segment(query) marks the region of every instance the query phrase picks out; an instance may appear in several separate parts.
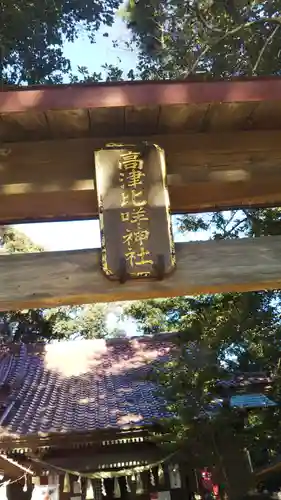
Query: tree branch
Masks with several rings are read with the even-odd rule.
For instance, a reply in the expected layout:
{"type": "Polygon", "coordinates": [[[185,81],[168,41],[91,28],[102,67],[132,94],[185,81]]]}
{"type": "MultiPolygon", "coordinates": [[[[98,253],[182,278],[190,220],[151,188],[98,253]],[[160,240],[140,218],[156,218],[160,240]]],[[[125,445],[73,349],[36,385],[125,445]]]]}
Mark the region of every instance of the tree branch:
{"type": "MultiPolygon", "coordinates": [[[[224,233],[222,236],[223,240],[224,239],[232,234],[234,230],[236,230],[239,226],[245,222],[246,222],[247,218],[245,217],[244,219],[237,221],[237,222],[230,230],[226,231],[227,224],[225,228],[224,233]]],[[[230,222],[229,220],[228,224],[230,222]]]]}
{"type": "Polygon", "coordinates": [[[272,41],[273,39],[280,27],[280,25],[277,25],[270,35],[266,40],[263,46],[260,51],[256,62],[253,68],[253,74],[255,74],[260,63],[264,53],[267,47],[272,41]]]}
{"type": "Polygon", "coordinates": [[[212,26],[208,24],[207,20],[206,20],[201,11],[197,1],[194,5],[194,10],[196,15],[198,19],[203,25],[204,28],[210,31],[216,32],[219,33],[223,33],[223,30],[220,29],[212,26]]]}
{"type": "Polygon", "coordinates": [[[212,47],[221,42],[225,40],[230,36],[239,33],[240,30],[245,29],[261,24],[269,23],[270,24],[277,24],[279,28],[281,24],[281,15],[276,17],[268,18],[261,18],[257,20],[247,22],[234,28],[226,33],[221,37],[216,40],[213,44],[206,44],[204,48],[196,59],[190,70],[187,72],[185,72],[185,77],[189,76],[193,73],[201,59],[205,56],[212,47]]]}

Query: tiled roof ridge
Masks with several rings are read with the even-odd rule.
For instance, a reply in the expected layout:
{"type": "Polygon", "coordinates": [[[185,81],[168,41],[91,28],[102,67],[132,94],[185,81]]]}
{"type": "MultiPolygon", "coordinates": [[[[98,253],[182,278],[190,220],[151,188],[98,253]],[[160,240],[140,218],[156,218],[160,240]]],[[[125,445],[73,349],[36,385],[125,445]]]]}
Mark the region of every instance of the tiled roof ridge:
{"type": "Polygon", "coordinates": [[[19,355],[20,353],[21,346],[26,346],[27,353],[30,354],[43,353],[46,347],[50,345],[57,345],[68,344],[77,342],[82,343],[91,342],[98,341],[96,342],[104,341],[107,346],[129,345],[133,342],[138,342],[142,344],[146,343],[151,344],[158,342],[174,342],[182,336],[184,332],[164,332],[159,334],[149,335],[126,337],[119,337],[100,339],[97,338],[93,339],[87,339],[75,340],[65,339],[60,341],[55,344],[41,342],[31,343],[24,343],[20,342],[16,343],[4,344],[0,345],[0,356],[2,352],[7,352],[11,355],[19,355]]]}
{"type": "Polygon", "coordinates": [[[150,425],[154,418],[162,418],[162,405],[151,382],[143,378],[151,363],[166,359],[175,344],[175,334],[161,335],[156,336],[115,339],[106,340],[106,344],[100,346],[94,342],[88,346],[85,340],[74,366],[68,359],[78,354],[73,341],[69,351],[65,350],[63,342],[45,346],[40,344],[41,354],[36,351],[36,346],[18,345],[17,350],[12,345],[11,354],[13,361],[9,379],[11,382],[15,369],[19,375],[18,379],[7,399],[6,409],[0,423],[10,432],[22,435],[55,432],[81,432],[107,428],[118,429],[129,426],[150,425]],[[58,344],[58,352],[54,352],[58,344]],[[104,346],[111,348],[104,350],[104,346]]]}
{"type": "MultiPolygon", "coordinates": [[[[151,425],[155,421],[167,416],[166,410],[153,382],[147,376],[152,367],[161,363],[166,363],[175,352],[177,341],[181,334],[177,332],[169,332],[151,336],[140,336],[90,341],[80,341],[81,350],[75,348],[79,341],[67,341],[50,344],[11,344],[8,356],[2,356],[0,363],[0,382],[5,379],[10,391],[6,398],[4,393],[5,410],[0,418],[0,426],[13,435],[32,436],[37,434],[91,432],[101,429],[118,429],[151,425]],[[70,343],[70,349],[66,348],[66,343],[70,343]]],[[[193,367],[201,360],[201,345],[191,341],[187,346],[193,367]]],[[[231,380],[226,383],[234,384],[231,380]]]]}
{"type": "MultiPolygon", "coordinates": [[[[14,405],[18,396],[19,391],[24,381],[28,368],[28,354],[26,346],[22,343],[19,347],[19,355],[16,355],[10,352],[8,355],[7,365],[2,370],[0,369],[0,391],[3,387],[7,386],[9,391],[7,395],[4,407],[5,408],[3,412],[0,417],[0,425],[3,425],[10,412],[14,405]]],[[[0,363],[0,367],[1,369],[1,361],[0,363]]]]}
{"type": "MultiPolygon", "coordinates": [[[[16,344],[8,344],[0,346],[0,376],[0,388],[6,385],[9,387],[9,393],[6,398],[5,409],[0,416],[0,425],[5,426],[11,417],[10,415],[15,413],[15,409],[23,400],[22,390],[24,384],[26,383],[29,367],[36,363],[36,358],[41,358],[47,355],[49,345],[56,350],[56,346],[60,348],[65,344],[75,344],[76,341],[65,340],[54,344],[40,342],[32,344],[28,344],[20,342],[16,344]]],[[[124,344],[124,349],[128,348],[135,342],[141,345],[147,344],[149,350],[153,348],[153,344],[159,348],[159,343],[168,344],[172,341],[175,345],[175,339],[179,334],[176,332],[169,332],[152,336],[137,336],[128,338],[122,338],[104,339],[104,340],[106,347],[121,348],[124,344]]],[[[95,345],[102,341],[103,339],[92,339],[91,347],[95,349],[95,345]]],[[[79,341],[82,349],[89,341],[87,339],[79,341]]]]}
{"type": "Polygon", "coordinates": [[[18,345],[18,351],[19,352],[15,353],[11,350],[5,352],[5,356],[0,360],[0,386],[5,384],[7,380],[9,384],[13,386],[15,382],[15,380],[23,377],[25,372],[24,367],[26,362],[27,354],[28,356],[28,351],[25,344],[22,343],[18,345]]]}
{"type": "Polygon", "coordinates": [[[11,354],[7,353],[5,354],[5,358],[0,359],[0,387],[6,384],[6,382],[9,376],[11,370],[11,366],[13,361],[13,357],[11,354]],[[4,360],[8,362],[4,364],[4,360]]]}
{"type": "MultiPolygon", "coordinates": [[[[64,344],[72,344],[77,341],[64,340],[56,344],[52,344],[40,342],[32,344],[23,343],[3,344],[0,347],[0,389],[7,384],[10,388],[10,393],[6,401],[6,411],[17,397],[28,370],[28,366],[32,362],[32,358],[39,356],[45,356],[47,351],[47,347],[51,345],[54,349],[56,345],[60,347],[64,344]],[[3,355],[1,357],[1,350],[3,355]]],[[[129,347],[132,343],[136,341],[141,344],[147,344],[152,347],[154,343],[156,344],[160,342],[166,343],[175,342],[176,337],[178,337],[178,332],[166,332],[161,334],[150,336],[138,336],[123,338],[104,339],[106,347],[119,347],[123,345],[129,347]]],[[[86,344],[89,340],[85,339],[78,342],[86,344]]],[[[101,341],[102,339],[89,339],[95,341],[101,341]]]]}
{"type": "Polygon", "coordinates": [[[12,377],[10,381],[11,386],[14,388],[19,387],[21,384],[23,379],[26,374],[28,367],[27,363],[28,361],[28,351],[26,345],[27,344],[21,344],[20,347],[20,352],[18,357],[17,357],[13,355],[14,358],[16,358],[16,366],[14,371],[11,375],[12,377]]]}

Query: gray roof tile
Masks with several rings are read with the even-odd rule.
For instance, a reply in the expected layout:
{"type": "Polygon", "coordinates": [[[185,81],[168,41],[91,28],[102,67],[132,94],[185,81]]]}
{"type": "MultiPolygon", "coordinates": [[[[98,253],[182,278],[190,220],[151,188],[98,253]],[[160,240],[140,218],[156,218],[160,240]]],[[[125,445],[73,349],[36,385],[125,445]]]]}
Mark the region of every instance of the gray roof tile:
{"type": "Polygon", "coordinates": [[[163,414],[159,397],[156,393],[154,384],[145,377],[155,362],[166,360],[173,346],[171,342],[132,339],[124,341],[108,342],[97,340],[66,342],[46,346],[42,353],[29,352],[23,344],[18,355],[10,354],[8,359],[0,361],[0,385],[5,381],[14,385],[8,403],[11,407],[2,424],[10,432],[22,435],[55,432],[75,432],[111,428],[122,428],[129,425],[136,426],[149,424],[154,419],[160,418],[163,414]]]}

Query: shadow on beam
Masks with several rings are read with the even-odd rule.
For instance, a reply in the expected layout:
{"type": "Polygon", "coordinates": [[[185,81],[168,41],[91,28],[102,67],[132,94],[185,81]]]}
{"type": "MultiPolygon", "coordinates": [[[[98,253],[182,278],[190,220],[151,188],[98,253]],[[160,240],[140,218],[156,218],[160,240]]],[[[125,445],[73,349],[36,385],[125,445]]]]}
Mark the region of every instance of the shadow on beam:
{"type": "Polygon", "coordinates": [[[176,245],[177,270],[173,275],[161,282],[143,281],[128,281],[123,285],[107,280],[100,271],[100,250],[87,250],[5,255],[0,256],[0,310],[11,310],[27,308],[50,307],[66,304],[80,304],[96,302],[127,301],[126,300],[189,295],[201,293],[238,292],[266,289],[273,289],[281,287],[281,236],[237,240],[182,243],[176,245]]]}

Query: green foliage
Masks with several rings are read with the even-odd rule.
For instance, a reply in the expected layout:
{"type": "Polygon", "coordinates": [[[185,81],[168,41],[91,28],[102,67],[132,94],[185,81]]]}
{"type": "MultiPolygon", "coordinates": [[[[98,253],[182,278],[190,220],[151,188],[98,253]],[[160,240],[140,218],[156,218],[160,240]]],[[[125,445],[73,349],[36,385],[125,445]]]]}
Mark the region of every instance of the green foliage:
{"type": "Polygon", "coordinates": [[[133,72],[132,72],[126,76],[123,72],[118,66],[110,64],[105,63],[105,64],[101,66],[102,71],[98,72],[90,73],[88,69],[89,68],[78,66],[78,74],[70,74],[70,82],[74,83],[99,82],[104,80],[108,82],[117,81],[121,81],[126,79],[133,80],[133,72]]]}
{"type": "Polygon", "coordinates": [[[58,338],[62,337],[75,339],[76,338],[90,339],[112,337],[122,337],[126,334],[120,329],[116,328],[110,328],[108,321],[108,315],[111,311],[113,307],[108,304],[92,304],[90,305],[72,307],[66,306],[47,310],[45,313],[46,318],[50,321],[53,326],[53,334],[58,338]]]}
{"type": "Polygon", "coordinates": [[[126,11],[124,17],[140,50],[139,69],[142,78],[184,78],[195,73],[202,73],[207,76],[224,77],[261,74],[266,75],[280,74],[280,58],[281,0],[260,1],[252,0],[187,0],[183,1],[171,0],[165,0],[141,1],[129,0],[126,5],[126,11]]]}
{"type": "MultiPolygon", "coordinates": [[[[273,386],[268,389],[268,397],[281,404],[281,332],[280,309],[281,295],[279,290],[254,292],[218,294],[132,302],[125,310],[125,314],[137,320],[139,331],[145,334],[177,331],[181,332],[179,343],[181,355],[157,372],[156,379],[161,393],[167,403],[166,408],[178,418],[168,418],[163,423],[172,435],[172,441],[181,446],[186,444],[200,466],[218,463],[218,457],[214,457],[215,443],[221,439],[223,429],[224,442],[231,443],[234,436],[241,449],[248,446],[257,462],[268,460],[281,452],[280,443],[281,433],[280,420],[280,407],[251,411],[248,423],[245,427],[242,418],[226,406],[215,419],[206,419],[206,408],[216,393],[216,382],[234,372],[263,372],[272,375],[275,380],[273,386]],[[194,342],[198,349],[194,362],[190,346],[194,342]],[[207,353],[206,357],[198,358],[198,353],[207,353]],[[208,441],[210,454],[205,454],[208,441]],[[202,420],[198,424],[198,414],[202,415],[202,420]]],[[[255,209],[209,214],[200,217],[192,216],[183,216],[178,219],[178,224],[182,231],[200,230],[213,239],[238,238],[242,236],[253,237],[281,233],[281,209],[255,209]]]]}
{"type": "Polygon", "coordinates": [[[52,323],[45,319],[44,310],[40,309],[35,310],[0,312],[0,342],[32,342],[46,340],[48,341],[54,338],[53,332],[52,323]]]}
{"type": "Polygon", "coordinates": [[[0,50],[1,65],[0,74],[0,80],[3,84],[7,83],[16,85],[23,84],[54,83],[61,83],[64,75],[70,72],[71,67],[70,61],[63,56],[63,44],[65,40],[74,41],[80,33],[84,33],[94,42],[96,31],[104,24],[108,26],[113,24],[115,11],[119,6],[121,0],[113,0],[89,2],[82,0],[31,0],[27,1],[19,0],[1,0],[0,50]]]}
{"type": "Polygon", "coordinates": [[[180,331],[185,333],[185,343],[192,342],[198,342],[215,353],[217,359],[226,363],[232,369],[272,371],[279,359],[279,345],[281,337],[280,311],[276,304],[279,299],[277,292],[262,292],[206,295],[191,298],[181,297],[168,299],[134,302],[125,312],[136,319],[143,332],[147,334],[153,334],[157,325],[157,333],[165,331],[180,331]]]}
{"type": "Polygon", "coordinates": [[[39,252],[43,251],[43,248],[33,243],[25,234],[10,227],[2,228],[1,241],[1,245],[4,251],[8,253],[22,253],[39,252]]]}

